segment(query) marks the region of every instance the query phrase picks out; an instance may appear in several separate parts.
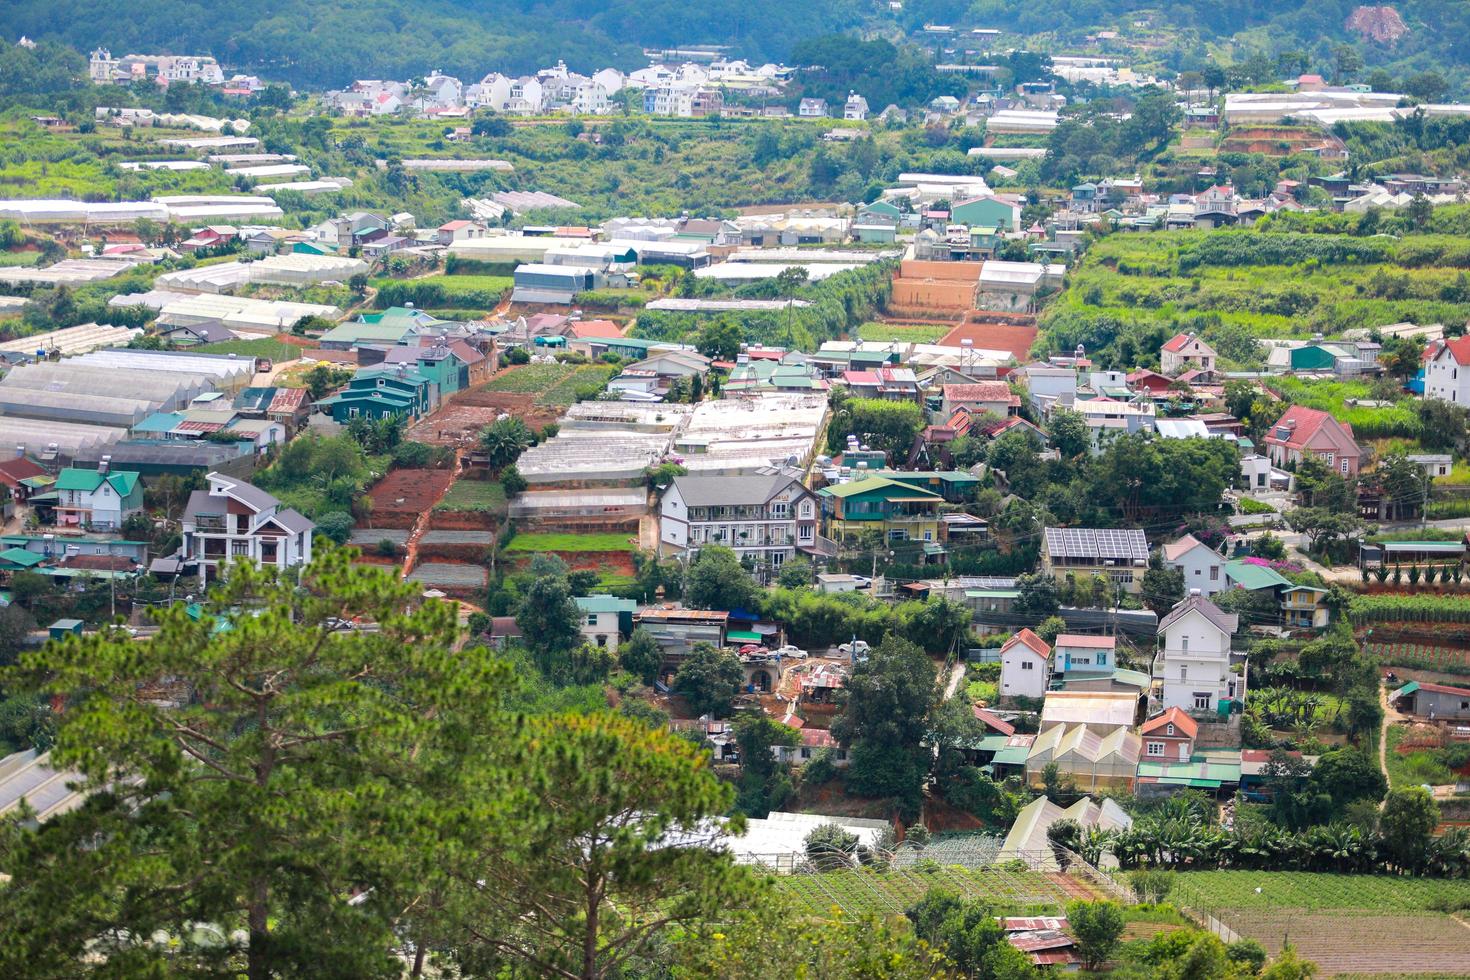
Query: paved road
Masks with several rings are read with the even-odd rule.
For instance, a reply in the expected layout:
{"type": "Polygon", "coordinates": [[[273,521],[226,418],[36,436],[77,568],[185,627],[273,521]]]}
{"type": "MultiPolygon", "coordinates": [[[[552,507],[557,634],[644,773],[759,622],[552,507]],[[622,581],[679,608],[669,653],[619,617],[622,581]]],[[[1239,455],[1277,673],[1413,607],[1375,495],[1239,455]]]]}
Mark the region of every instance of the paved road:
{"type": "Polygon", "coordinates": [[[961,658],[955,664],[951,670],[943,696],[945,700],[954,697],[966,673],[966,662],[961,658]]]}

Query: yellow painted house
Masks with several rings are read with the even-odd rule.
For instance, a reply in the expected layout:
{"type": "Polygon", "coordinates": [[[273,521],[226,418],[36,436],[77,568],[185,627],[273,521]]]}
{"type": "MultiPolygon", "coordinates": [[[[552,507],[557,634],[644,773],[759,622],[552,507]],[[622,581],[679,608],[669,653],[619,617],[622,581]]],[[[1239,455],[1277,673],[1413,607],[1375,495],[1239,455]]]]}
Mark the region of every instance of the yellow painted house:
{"type": "Polygon", "coordinates": [[[828,536],[841,539],[855,536],[871,530],[880,530],[885,541],[915,541],[936,542],[940,540],[940,507],[944,500],[941,494],[883,477],[872,477],[824,488],[818,492],[828,521],[828,536]]]}

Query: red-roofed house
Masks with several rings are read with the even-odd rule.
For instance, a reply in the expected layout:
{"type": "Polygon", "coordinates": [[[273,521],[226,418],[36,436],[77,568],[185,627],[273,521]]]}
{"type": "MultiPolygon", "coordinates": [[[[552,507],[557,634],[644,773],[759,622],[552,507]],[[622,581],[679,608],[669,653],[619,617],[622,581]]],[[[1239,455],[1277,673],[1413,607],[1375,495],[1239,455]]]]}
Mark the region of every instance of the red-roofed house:
{"type": "Polygon", "coordinates": [[[1161,370],[1164,375],[1175,376],[1186,370],[1194,369],[1210,372],[1215,371],[1217,354],[1209,345],[1192,333],[1179,333],[1169,340],[1161,348],[1161,370]]]}
{"type": "Polygon", "coordinates": [[[1299,463],[1308,455],[1316,455],[1335,471],[1346,477],[1357,474],[1362,453],[1355,441],[1351,427],[1338,421],[1327,412],[1300,406],[1291,406],[1269,429],[1264,438],[1267,454],[1273,465],[1280,467],[1299,463]]]}
{"type": "Polygon", "coordinates": [[[0,483],[9,488],[14,496],[23,500],[29,494],[29,489],[21,485],[21,480],[46,476],[48,471],[22,454],[0,461],[0,483]]]}
{"type": "Polygon", "coordinates": [[[1038,635],[1028,628],[1023,628],[1001,647],[1000,697],[1002,701],[1019,697],[1044,698],[1051,678],[1049,668],[1051,649],[1038,635]]]}
{"type": "Polygon", "coordinates": [[[1313,73],[1311,74],[1301,74],[1296,82],[1298,92],[1313,92],[1322,91],[1325,87],[1325,81],[1322,75],[1313,73]]]}
{"type": "Polygon", "coordinates": [[[1431,346],[1431,352],[1425,363],[1425,397],[1451,401],[1458,404],[1470,406],[1470,334],[1439,343],[1437,347],[1431,346]]]}
{"type": "Polygon", "coordinates": [[[989,412],[1002,418],[1019,413],[1020,399],[1011,390],[1008,384],[1002,381],[988,381],[968,384],[947,384],[942,387],[943,401],[940,414],[948,418],[960,407],[968,408],[975,415],[989,412]]]}
{"type": "Polygon", "coordinates": [[[569,325],[571,339],[618,338],[623,337],[623,330],[614,322],[602,319],[572,321],[569,325]]]}
{"type": "Polygon", "coordinates": [[[1139,731],[1144,740],[1143,757],[1149,761],[1187,761],[1191,758],[1198,733],[1198,723],[1180,707],[1176,706],[1145,722],[1139,731]]]}
{"type": "Polygon", "coordinates": [[[1149,370],[1139,370],[1127,375],[1128,386],[1136,391],[1146,391],[1152,394],[1158,394],[1167,391],[1174,380],[1166,375],[1149,370]]]}

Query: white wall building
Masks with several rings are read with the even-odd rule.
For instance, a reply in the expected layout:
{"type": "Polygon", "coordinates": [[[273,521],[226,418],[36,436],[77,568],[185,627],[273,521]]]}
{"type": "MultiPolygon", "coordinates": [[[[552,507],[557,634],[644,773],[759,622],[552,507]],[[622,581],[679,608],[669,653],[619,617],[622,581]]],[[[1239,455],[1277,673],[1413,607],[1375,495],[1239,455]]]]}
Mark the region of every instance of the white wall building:
{"type": "Polygon", "coordinates": [[[1044,699],[1049,684],[1051,649],[1038,635],[1028,628],[1023,628],[1001,647],[1000,699],[1005,700],[1020,697],[1044,699]]]}
{"type": "Polygon", "coordinates": [[[1162,550],[1163,565],[1167,568],[1179,569],[1183,573],[1186,592],[1198,589],[1202,595],[1210,596],[1226,588],[1227,584],[1224,569],[1225,559],[1217,552],[1189,534],[1164,546],[1162,550]]]}
{"type": "Polygon", "coordinates": [[[270,494],[242,480],[215,472],[208,474],[208,489],[193,492],[188,500],[182,522],[183,540],[180,555],[183,568],[196,567],[201,583],[218,574],[221,567],[231,560],[249,559],[261,565],[285,569],[310,562],[314,524],[294,509],[282,508],[279,500],[270,494]]]}
{"type": "Polygon", "coordinates": [[[1177,707],[1192,713],[1216,712],[1224,699],[1244,701],[1246,684],[1244,658],[1239,658],[1240,673],[1232,672],[1231,638],[1238,625],[1238,615],[1223,612],[1203,594],[1194,591],[1159,622],[1162,647],[1153,664],[1153,678],[1163,682],[1162,709],[1177,707]]]}
{"type": "Polygon", "coordinates": [[[791,474],[777,473],[748,476],[679,476],[664,495],[661,505],[660,535],[661,549],[665,554],[689,554],[691,559],[704,544],[717,544],[732,548],[740,557],[754,560],[759,578],[768,578],[799,551],[815,551],[820,510],[815,495],[791,474]]]}
{"type": "Polygon", "coordinates": [[[1443,343],[1425,365],[1425,397],[1450,401],[1462,405],[1470,406],[1470,334],[1443,343]]]}

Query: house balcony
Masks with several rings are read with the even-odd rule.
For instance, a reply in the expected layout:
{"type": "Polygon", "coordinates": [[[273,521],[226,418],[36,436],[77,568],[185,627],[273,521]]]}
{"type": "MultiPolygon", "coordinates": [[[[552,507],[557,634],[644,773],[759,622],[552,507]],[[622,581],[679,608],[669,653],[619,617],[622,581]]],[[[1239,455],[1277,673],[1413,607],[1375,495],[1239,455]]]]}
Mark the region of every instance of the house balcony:
{"type": "Polygon", "coordinates": [[[193,523],[196,530],[203,532],[227,532],[227,518],[222,515],[198,515],[194,519],[193,523]]]}

